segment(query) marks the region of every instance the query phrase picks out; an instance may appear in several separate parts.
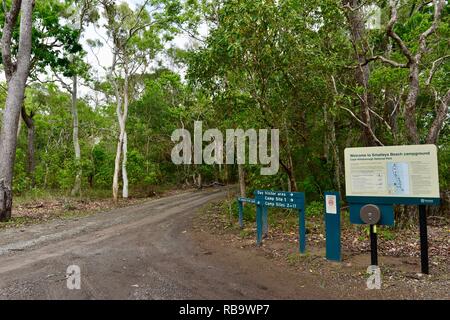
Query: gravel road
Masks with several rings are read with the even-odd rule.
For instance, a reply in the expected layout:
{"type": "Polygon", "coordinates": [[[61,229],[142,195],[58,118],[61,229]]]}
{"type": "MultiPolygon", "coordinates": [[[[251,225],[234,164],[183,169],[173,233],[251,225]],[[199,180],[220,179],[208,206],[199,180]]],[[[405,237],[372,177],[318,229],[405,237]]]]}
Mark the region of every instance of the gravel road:
{"type": "Polygon", "coordinates": [[[265,257],[215,243],[213,239],[203,238],[194,232],[191,227],[192,219],[201,207],[210,202],[224,198],[229,191],[225,188],[214,188],[202,191],[182,193],[128,207],[70,220],[57,220],[21,229],[8,229],[0,232],[0,299],[294,299],[333,298],[329,292],[314,285],[311,278],[300,277],[296,274],[268,261],[265,257]],[[67,286],[66,271],[72,264],[80,267],[81,288],[69,290],[67,286]]]}

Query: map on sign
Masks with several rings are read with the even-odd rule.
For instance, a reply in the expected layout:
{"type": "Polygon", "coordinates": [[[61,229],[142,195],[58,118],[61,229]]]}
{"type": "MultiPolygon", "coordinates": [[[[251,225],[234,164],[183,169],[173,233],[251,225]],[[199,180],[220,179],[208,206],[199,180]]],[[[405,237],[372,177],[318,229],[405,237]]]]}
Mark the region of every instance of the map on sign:
{"type": "Polygon", "coordinates": [[[387,171],[388,179],[387,177],[388,189],[388,193],[394,195],[402,195],[409,194],[409,167],[408,163],[400,162],[399,163],[393,162],[387,162],[387,171]]]}
{"type": "Polygon", "coordinates": [[[437,152],[436,146],[432,145],[414,145],[410,146],[369,147],[365,148],[349,148],[345,149],[345,172],[346,190],[347,196],[412,197],[422,197],[439,198],[439,184],[438,175],[437,152]]]}

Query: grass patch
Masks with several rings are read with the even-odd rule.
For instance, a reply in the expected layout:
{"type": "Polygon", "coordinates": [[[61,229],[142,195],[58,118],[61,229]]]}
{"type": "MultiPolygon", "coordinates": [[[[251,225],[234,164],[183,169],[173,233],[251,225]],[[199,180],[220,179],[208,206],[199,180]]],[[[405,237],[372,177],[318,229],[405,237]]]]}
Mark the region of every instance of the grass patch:
{"type": "Polygon", "coordinates": [[[29,217],[13,217],[8,221],[4,222],[0,222],[0,229],[11,228],[16,228],[31,224],[34,222],[37,222],[38,219],[33,218],[29,217]]]}
{"type": "Polygon", "coordinates": [[[294,266],[300,263],[301,263],[310,256],[309,252],[307,252],[303,254],[297,253],[292,253],[288,255],[286,259],[287,259],[288,264],[294,266]]]}

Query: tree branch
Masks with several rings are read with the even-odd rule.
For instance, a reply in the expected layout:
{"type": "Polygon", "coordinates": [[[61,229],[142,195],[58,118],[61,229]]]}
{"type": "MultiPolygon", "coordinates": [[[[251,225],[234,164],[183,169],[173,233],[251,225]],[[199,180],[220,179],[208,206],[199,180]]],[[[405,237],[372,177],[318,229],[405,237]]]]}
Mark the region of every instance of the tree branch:
{"type": "Polygon", "coordinates": [[[427,143],[432,144],[436,144],[439,136],[439,134],[443,126],[443,125],[448,117],[448,105],[450,101],[450,89],[449,89],[446,94],[441,101],[440,107],[439,108],[436,113],[436,116],[431,126],[428,134],[426,140],[427,143]]]}
{"type": "Polygon", "coordinates": [[[432,63],[432,68],[431,68],[429,76],[427,80],[426,81],[426,85],[429,86],[435,73],[437,69],[440,65],[443,60],[450,57],[450,55],[446,55],[446,56],[441,57],[436,60],[432,63]]]}
{"type": "MultiPolygon", "coordinates": [[[[1,41],[2,51],[2,57],[7,83],[11,79],[12,75],[15,70],[15,65],[12,60],[11,53],[11,46],[13,30],[16,24],[17,20],[20,10],[21,4],[21,0],[13,0],[11,8],[8,12],[5,12],[5,20],[3,28],[3,33],[1,41]]],[[[5,9],[6,7],[5,3],[4,5],[5,9]]]]}
{"type": "Polygon", "coordinates": [[[427,48],[426,47],[426,40],[431,34],[435,32],[439,20],[441,15],[441,13],[445,4],[445,0],[433,0],[434,6],[434,17],[432,25],[424,32],[420,35],[419,40],[419,54],[425,53],[427,48]]]}
{"type": "Polygon", "coordinates": [[[397,1],[393,0],[390,0],[391,12],[391,18],[387,26],[387,34],[396,41],[397,44],[399,45],[402,52],[407,58],[409,62],[410,63],[414,61],[414,59],[410,51],[406,46],[402,39],[397,35],[393,29],[396,23],[398,18],[397,15],[397,1]]]}
{"type": "Polygon", "coordinates": [[[377,138],[369,125],[361,120],[349,109],[345,107],[340,106],[338,107],[344,110],[345,110],[351,114],[354,119],[355,119],[362,125],[369,130],[370,135],[371,135],[374,140],[378,145],[383,146],[384,144],[377,138]]]}

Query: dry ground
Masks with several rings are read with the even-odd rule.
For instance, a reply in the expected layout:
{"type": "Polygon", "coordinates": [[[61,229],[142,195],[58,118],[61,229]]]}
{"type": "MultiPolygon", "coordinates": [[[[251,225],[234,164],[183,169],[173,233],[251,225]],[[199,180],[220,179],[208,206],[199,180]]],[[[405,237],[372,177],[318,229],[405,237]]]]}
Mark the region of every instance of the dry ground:
{"type": "MultiPolygon", "coordinates": [[[[232,247],[247,251],[270,258],[273,264],[282,265],[299,273],[300,277],[307,273],[316,276],[318,286],[335,290],[344,297],[355,298],[366,296],[366,270],[370,263],[370,243],[364,227],[351,225],[344,214],[342,220],[342,262],[330,262],[325,259],[325,243],[323,222],[321,217],[307,217],[307,253],[303,255],[298,254],[296,214],[288,211],[269,212],[269,235],[263,242],[262,248],[255,245],[256,228],[254,223],[247,222],[242,230],[238,226],[236,214],[231,205],[235,199],[210,205],[195,219],[196,228],[201,232],[209,234],[220,242],[232,247]]],[[[437,218],[437,222],[429,221],[429,237],[430,275],[421,275],[420,270],[420,247],[418,229],[401,230],[381,229],[379,237],[379,262],[382,274],[382,289],[368,296],[393,299],[450,299],[450,281],[449,236],[450,228],[448,223],[437,218]]]]}

